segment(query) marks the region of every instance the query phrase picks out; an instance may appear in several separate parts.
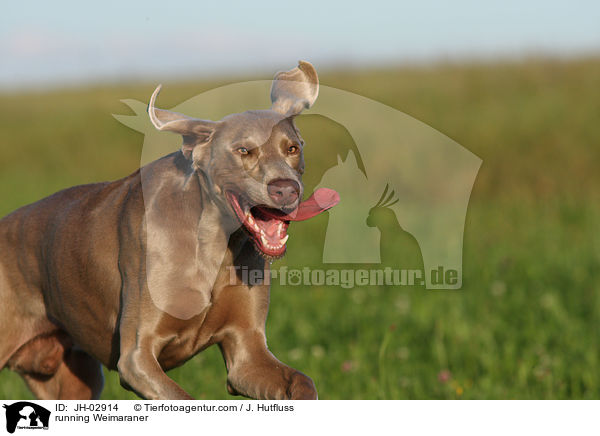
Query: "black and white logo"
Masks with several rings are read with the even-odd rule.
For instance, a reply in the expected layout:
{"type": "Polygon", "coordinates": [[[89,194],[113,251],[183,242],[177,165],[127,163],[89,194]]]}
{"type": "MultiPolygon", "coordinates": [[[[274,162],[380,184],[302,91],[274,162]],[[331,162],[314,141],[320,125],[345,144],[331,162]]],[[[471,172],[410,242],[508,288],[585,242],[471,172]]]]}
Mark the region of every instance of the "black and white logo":
{"type": "Polygon", "coordinates": [[[4,405],[6,417],[6,429],[10,434],[14,433],[16,429],[48,429],[51,412],[43,407],[31,402],[22,401],[8,405],[4,405]]]}

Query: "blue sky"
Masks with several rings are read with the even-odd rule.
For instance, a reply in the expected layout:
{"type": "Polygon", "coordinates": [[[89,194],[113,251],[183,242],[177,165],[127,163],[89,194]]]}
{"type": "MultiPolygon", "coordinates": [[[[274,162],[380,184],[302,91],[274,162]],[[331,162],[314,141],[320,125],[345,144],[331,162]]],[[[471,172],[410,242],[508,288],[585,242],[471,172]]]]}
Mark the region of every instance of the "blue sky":
{"type": "Polygon", "coordinates": [[[215,74],[242,75],[249,72],[267,72],[288,67],[300,59],[310,60],[321,69],[343,65],[349,67],[460,59],[477,59],[492,60],[499,57],[518,57],[537,54],[563,56],[600,53],[600,1],[500,1],[494,2],[459,0],[451,1],[387,2],[375,0],[357,2],[304,0],[296,2],[270,1],[122,1],[83,2],[60,1],[4,2],[0,15],[0,88],[11,89],[32,85],[41,86],[140,78],[159,80],[178,76],[189,77],[209,76],[215,74]]]}

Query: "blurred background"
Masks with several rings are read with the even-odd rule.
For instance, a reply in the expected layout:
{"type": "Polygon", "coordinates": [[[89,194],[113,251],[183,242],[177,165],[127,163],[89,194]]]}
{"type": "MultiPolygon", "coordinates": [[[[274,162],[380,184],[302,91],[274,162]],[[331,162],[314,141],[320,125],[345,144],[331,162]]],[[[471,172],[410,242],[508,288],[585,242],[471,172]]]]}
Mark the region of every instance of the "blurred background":
{"type": "MultiPolygon", "coordinates": [[[[92,5],[73,1],[5,4],[0,19],[0,216],[71,185],[121,178],[139,167],[144,136],[116,121],[111,114],[133,114],[120,99],[147,101],[157,82],[165,85],[160,104],[168,109],[208,89],[242,80],[270,79],[275,71],[292,68],[300,58],[311,61],[319,72],[321,83],[374,99],[416,118],[458,142],[483,160],[471,197],[465,225],[462,290],[433,291],[418,287],[273,287],[267,330],[271,350],[282,360],[313,377],[322,399],[464,399],[600,398],[600,171],[600,4],[591,1],[459,2],[370,2],[356,7],[346,2],[305,2],[288,5],[281,2],[104,2],[92,5]]],[[[307,115],[297,121],[306,143],[306,191],[311,193],[328,165],[326,149],[351,150],[354,143],[344,128],[323,117],[307,115]]],[[[212,347],[169,374],[196,398],[227,399],[225,368],[217,348],[212,347]]],[[[292,227],[287,257],[273,266],[319,266],[327,214],[292,227]]],[[[32,398],[17,374],[0,371],[0,399],[32,398]]],[[[107,371],[103,399],[136,398],[119,386],[117,373],[107,371]]]]}

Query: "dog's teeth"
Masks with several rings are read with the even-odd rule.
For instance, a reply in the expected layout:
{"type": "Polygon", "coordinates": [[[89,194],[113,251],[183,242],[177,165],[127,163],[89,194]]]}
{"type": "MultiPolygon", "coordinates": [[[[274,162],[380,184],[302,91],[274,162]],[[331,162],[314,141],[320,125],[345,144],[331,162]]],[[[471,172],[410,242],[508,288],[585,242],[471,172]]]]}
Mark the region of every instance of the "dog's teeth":
{"type": "Polygon", "coordinates": [[[254,227],[255,226],[255,222],[251,214],[248,212],[246,215],[247,219],[249,224],[254,227]]]}
{"type": "Polygon", "coordinates": [[[268,240],[266,238],[263,231],[261,229],[261,241],[264,246],[269,246],[268,240]]]}
{"type": "Polygon", "coordinates": [[[286,244],[287,241],[289,237],[289,234],[287,235],[283,238],[282,238],[280,242],[281,246],[285,244],[286,244]]]}

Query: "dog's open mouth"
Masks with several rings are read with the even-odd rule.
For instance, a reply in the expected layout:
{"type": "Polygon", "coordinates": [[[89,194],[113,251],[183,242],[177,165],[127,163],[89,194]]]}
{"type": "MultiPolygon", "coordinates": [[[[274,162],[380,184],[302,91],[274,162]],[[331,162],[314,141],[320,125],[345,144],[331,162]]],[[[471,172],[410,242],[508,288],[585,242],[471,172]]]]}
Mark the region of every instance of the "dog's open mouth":
{"type": "Polygon", "coordinates": [[[244,228],[249,232],[259,252],[269,259],[277,259],[285,254],[286,244],[289,237],[287,231],[290,221],[302,221],[313,217],[335,206],[340,200],[339,195],[336,191],[325,188],[319,188],[308,199],[300,203],[296,209],[288,213],[275,209],[263,206],[253,206],[242,196],[227,190],[227,197],[233,209],[244,228]]]}

